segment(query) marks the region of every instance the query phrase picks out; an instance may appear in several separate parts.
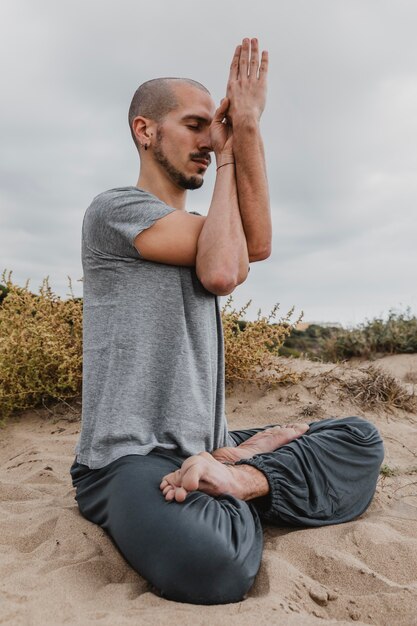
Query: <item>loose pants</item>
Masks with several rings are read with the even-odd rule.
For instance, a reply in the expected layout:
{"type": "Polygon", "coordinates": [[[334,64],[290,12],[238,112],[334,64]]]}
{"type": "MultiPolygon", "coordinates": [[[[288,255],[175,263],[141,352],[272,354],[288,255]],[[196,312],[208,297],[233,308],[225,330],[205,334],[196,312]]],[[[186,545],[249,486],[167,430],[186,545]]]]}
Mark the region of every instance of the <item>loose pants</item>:
{"type": "MultiPolygon", "coordinates": [[[[358,417],[338,418],[312,423],[304,435],[270,453],[260,454],[236,464],[250,464],[263,472],[268,481],[270,490],[267,496],[245,502],[227,494],[217,498],[198,491],[190,493],[183,503],[167,502],[159,488],[162,477],[180,467],[185,458],[158,449],[146,455],[126,455],[99,469],[92,469],[75,461],[70,470],[79,510],[84,517],[105,529],[129,564],[167,599],[197,604],[218,604],[240,601],[252,585],[260,565],[263,545],[261,520],[276,525],[313,527],[346,522],[355,518],[366,510],[373,497],[384,452],[380,435],[371,423],[358,417]]],[[[230,433],[237,445],[264,428],[237,430],[230,433]]]]}

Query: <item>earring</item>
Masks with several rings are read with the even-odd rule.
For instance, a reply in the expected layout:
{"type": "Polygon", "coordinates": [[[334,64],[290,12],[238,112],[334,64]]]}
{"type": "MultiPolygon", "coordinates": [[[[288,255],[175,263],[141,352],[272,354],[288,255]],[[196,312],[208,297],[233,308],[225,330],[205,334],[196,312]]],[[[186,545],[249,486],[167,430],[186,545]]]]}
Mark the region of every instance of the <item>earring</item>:
{"type": "Polygon", "coordinates": [[[148,144],[144,144],[145,152],[148,148],[148,144]]]}

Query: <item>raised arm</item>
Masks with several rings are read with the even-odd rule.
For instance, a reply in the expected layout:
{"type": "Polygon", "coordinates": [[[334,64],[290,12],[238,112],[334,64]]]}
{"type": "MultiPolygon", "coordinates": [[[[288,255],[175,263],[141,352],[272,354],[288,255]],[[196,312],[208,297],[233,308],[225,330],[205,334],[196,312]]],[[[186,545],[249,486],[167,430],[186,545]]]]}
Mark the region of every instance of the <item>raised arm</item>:
{"type": "Polygon", "coordinates": [[[259,124],[266,100],[268,60],[268,53],[264,50],[259,60],[258,39],[244,39],[241,45],[237,46],[232,60],[227,88],[227,95],[230,101],[228,116],[233,128],[233,151],[235,160],[238,201],[249,254],[253,260],[263,260],[271,254],[272,229],[267,176],[263,144],[259,124]]]}
{"type": "Polygon", "coordinates": [[[245,280],[248,274],[249,260],[245,235],[239,210],[233,152],[233,139],[231,127],[224,120],[230,102],[225,98],[215,114],[211,127],[211,137],[213,150],[215,154],[217,167],[215,184],[212,199],[206,219],[198,240],[196,262],[196,273],[207,289],[219,295],[227,295],[239,284],[245,280]]]}
{"type": "Polygon", "coordinates": [[[224,120],[230,102],[225,98],[215,114],[209,130],[210,136],[209,141],[215,154],[217,165],[216,180],[212,198],[207,217],[192,215],[182,210],[177,210],[159,219],[150,227],[138,234],[135,239],[135,245],[142,258],[150,261],[176,265],[195,266],[198,278],[207,290],[217,295],[227,295],[246,279],[249,269],[249,260],[247,246],[238,204],[233,151],[233,142],[232,127],[224,120]]]}

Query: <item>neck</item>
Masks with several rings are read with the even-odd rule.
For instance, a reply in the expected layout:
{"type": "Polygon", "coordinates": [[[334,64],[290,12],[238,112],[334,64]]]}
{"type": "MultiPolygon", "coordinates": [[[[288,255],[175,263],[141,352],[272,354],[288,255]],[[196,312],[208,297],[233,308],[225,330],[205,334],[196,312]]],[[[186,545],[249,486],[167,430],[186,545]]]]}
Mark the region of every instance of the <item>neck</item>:
{"type": "Polygon", "coordinates": [[[186,196],[186,190],[176,185],[157,167],[147,167],[146,164],[142,164],[140,169],[139,178],[135,186],[152,194],[170,206],[181,210],[185,210],[186,196]]]}

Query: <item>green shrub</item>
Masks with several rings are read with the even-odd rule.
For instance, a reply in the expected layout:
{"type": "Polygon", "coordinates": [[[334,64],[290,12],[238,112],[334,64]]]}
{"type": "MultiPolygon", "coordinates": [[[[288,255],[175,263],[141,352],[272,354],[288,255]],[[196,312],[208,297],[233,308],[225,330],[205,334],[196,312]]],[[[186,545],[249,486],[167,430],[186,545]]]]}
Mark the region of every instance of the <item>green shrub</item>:
{"type": "Polygon", "coordinates": [[[302,356],[335,362],[356,357],[370,359],[387,354],[408,353],[417,352],[417,319],[408,308],[405,312],[397,313],[391,310],[387,319],[377,318],[365,322],[352,329],[346,329],[338,327],[323,327],[313,324],[303,331],[293,330],[280,349],[280,354],[285,355],[291,353],[295,356],[302,356]]]}
{"type": "Polygon", "coordinates": [[[311,324],[304,330],[299,330],[293,328],[290,335],[285,341],[282,347],[279,348],[279,354],[283,356],[289,356],[300,357],[304,356],[313,359],[323,359],[324,347],[328,341],[334,337],[341,329],[338,327],[326,327],[315,324],[311,324]]]}

